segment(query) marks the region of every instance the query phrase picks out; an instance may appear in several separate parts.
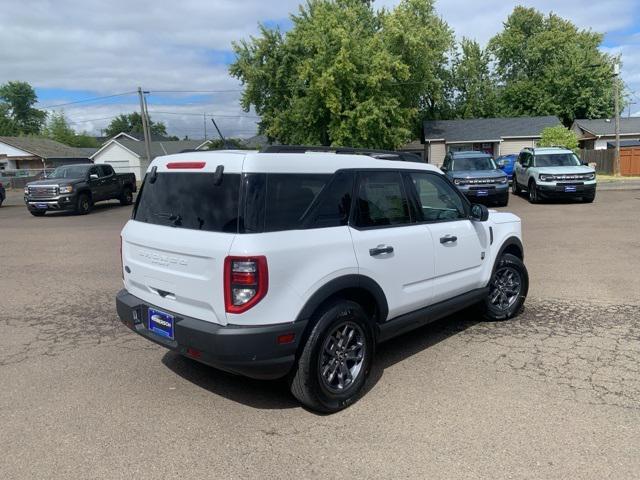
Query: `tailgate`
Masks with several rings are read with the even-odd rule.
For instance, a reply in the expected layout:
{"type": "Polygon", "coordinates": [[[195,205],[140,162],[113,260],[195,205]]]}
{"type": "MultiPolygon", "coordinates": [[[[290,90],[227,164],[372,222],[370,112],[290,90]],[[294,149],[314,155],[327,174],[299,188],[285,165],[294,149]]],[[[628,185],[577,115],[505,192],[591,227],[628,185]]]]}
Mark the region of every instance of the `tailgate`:
{"type": "Polygon", "coordinates": [[[122,233],[122,248],[123,266],[130,270],[125,274],[125,288],[133,295],[151,304],[166,310],[187,316],[224,325],[226,324],[223,286],[224,260],[234,239],[235,234],[180,229],[164,226],[131,221],[125,227],[122,233]]]}

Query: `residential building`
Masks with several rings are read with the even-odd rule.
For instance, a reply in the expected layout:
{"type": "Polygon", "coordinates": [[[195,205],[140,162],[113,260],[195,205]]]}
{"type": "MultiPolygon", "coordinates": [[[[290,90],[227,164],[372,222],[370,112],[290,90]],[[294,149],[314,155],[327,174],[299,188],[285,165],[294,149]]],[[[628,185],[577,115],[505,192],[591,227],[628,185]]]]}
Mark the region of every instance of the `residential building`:
{"type": "Polygon", "coordinates": [[[61,165],[90,162],[88,154],[82,149],[71,147],[56,141],[46,138],[31,136],[22,136],[18,137],[0,137],[0,169],[13,170],[38,170],[54,168],[61,165]]]}
{"type": "MultiPolygon", "coordinates": [[[[573,123],[571,129],[578,135],[580,148],[590,150],[592,149],[599,150],[607,148],[607,142],[615,142],[615,119],[610,119],[576,119],[573,123]]],[[[636,140],[640,139],[640,117],[629,117],[625,118],[620,118],[620,130],[619,135],[621,140],[636,140]]]]}
{"type": "MultiPolygon", "coordinates": [[[[90,158],[97,164],[108,164],[112,166],[116,173],[134,173],[138,181],[142,180],[147,169],[149,162],[146,158],[145,142],[124,137],[119,135],[109,140],[96,152],[90,158]]],[[[204,140],[183,140],[181,141],[154,141],[150,142],[152,159],[158,156],[180,153],[185,151],[204,150],[209,142],[204,140]]]]}
{"type": "MultiPolygon", "coordinates": [[[[430,163],[441,165],[448,151],[459,151],[476,150],[488,153],[495,157],[507,154],[518,153],[523,148],[536,146],[541,137],[542,129],[562,124],[556,116],[540,116],[533,117],[494,118],[441,120],[432,120],[424,121],[421,140],[422,148],[422,156],[430,163]]],[[[399,149],[417,153],[417,142],[413,142],[399,149]]]]}

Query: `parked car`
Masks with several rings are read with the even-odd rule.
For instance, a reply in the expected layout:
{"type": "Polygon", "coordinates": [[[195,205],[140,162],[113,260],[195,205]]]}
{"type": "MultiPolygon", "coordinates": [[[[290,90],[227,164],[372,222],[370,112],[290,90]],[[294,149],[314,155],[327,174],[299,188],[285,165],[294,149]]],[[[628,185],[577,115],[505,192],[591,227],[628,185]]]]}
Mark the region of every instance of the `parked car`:
{"type": "Polygon", "coordinates": [[[508,155],[504,155],[500,156],[496,159],[496,163],[499,168],[507,175],[509,183],[512,181],[513,175],[514,166],[518,156],[517,154],[510,154],[508,155]]]}
{"type": "Polygon", "coordinates": [[[353,403],[361,393],[372,364],[376,344],[472,305],[480,305],[486,318],[500,321],[520,313],[528,290],[528,275],[523,260],[520,219],[509,212],[491,212],[483,205],[471,205],[435,166],[422,163],[383,160],[361,155],[326,153],[270,153],[211,151],[158,157],[149,167],[132,216],[120,234],[124,289],[117,294],[117,313],[124,324],[138,334],[173,351],[222,370],[261,379],[287,378],[293,395],[306,406],[317,411],[335,412],[353,403]]]}
{"type": "Polygon", "coordinates": [[[470,201],[481,201],[494,203],[500,206],[507,206],[509,199],[509,188],[506,174],[498,168],[491,155],[483,152],[473,151],[463,151],[459,152],[450,152],[446,155],[441,169],[470,201]]]}
{"type": "Polygon", "coordinates": [[[133,195],[137,188],[134,173],[116,174],[110,165],[77,164],[58,167],[45,179],[28,183],[24,189],[24,200],[30,213],[35,216],[43,216],[48,211],[72,210],[79,214],[88,214],[96,202],[114,199],[118,199],[122,205],[130,205],[133,201],[133,195]]]}
{"type": "Polygon", "coordinates": [[[2,182],[0,180],[0,208],[6,198],[6,191],[4,186],[2,182]]]}
{"type": "Polygon", "coordinates": [[[594,169],[581,161],[570,149],[551,147],[540,147],[538,148],[528,148],[521,151],[515,166],[514,180],[512,184],[513,193],[518,194],[525,188],[528,193],[529,202],[535,203],[545,198],[580,198],[583,202],[590,203],[594,201],[596,194],[596,173],[594,169]]]}

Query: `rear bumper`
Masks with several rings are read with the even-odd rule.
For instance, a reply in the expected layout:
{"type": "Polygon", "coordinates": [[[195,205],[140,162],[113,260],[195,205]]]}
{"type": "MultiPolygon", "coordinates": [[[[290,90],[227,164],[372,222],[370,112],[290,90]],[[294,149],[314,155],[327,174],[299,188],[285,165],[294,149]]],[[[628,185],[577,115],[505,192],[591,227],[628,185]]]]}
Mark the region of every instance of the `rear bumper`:
{"type": "Polygon", "coordinates": [[[150,340],[169,349],[221,370],[258,379],[274,379],[284,377],[291,369],[295,362],[297,349],[303,335],[306,321],[301,321],[265,326],[247,326],[231,325],[223,326],[209,322],[188,317],[159,308],[175,317],[174,340],[162,337],[148,330],[147,317],[148,308],[156,308],[129,293],[125,290],[121,290],[116,297],[117,312],[122,322],[133,331],[150,340]],[[294,342],[282,345],[277,343],[278,336],[294,333],[294,342]]]}
{"type": "Polygon", "coordinates": [[[595,194],[596,188],[596,184],[587,184],[583,185],[575,185],[570,191],[566,191],[565,185],[538,185],[538,192],[541,196],[546,197],[553,198],[576,197],[595,194]],[[576,191],[573,191],[574,187],[576,191]]]}

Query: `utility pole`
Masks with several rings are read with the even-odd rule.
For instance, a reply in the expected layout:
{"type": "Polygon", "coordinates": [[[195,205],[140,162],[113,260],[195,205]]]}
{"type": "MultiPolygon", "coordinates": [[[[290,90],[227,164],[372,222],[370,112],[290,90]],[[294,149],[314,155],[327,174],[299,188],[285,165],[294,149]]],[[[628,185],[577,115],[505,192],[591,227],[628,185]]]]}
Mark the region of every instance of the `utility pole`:
{"type": "Polygon", "coordinates": [[[617,58],[614,67],[614,73],[613,77],[614,83],[614,94],[615,116],[615,152],[613,172],[615,176],[620,176],[620,123],[619,100],[619,72],[620,70],[617,58]]]}
{"type": "Polygon", "coordinates": [[[227,142],[225,138],[219,128],[213,117],[212,116],[211,120],[220,137],[223,142],[223,146],[224,148],[228,148],[227,142]]]}
{"type": "Polygon", "coordinates": [[[206,142],[207,138],[207,126],[206,117],[206,113],[203,113],[203,117],[204,135],[204,139],[206,142]]]}
{"type": "Polygon", "coordinates": [[[148,114],[146,106],[146,100],[144,96],[145,91],[144,93],[141,88],[142,87],[138,87],[138,92],[140,103],[141,114],[145,147],[145,151],[147,159],[147,168],[152,160],[151,155],[150,138],[150,134],[148,122],[148,114]]]}

